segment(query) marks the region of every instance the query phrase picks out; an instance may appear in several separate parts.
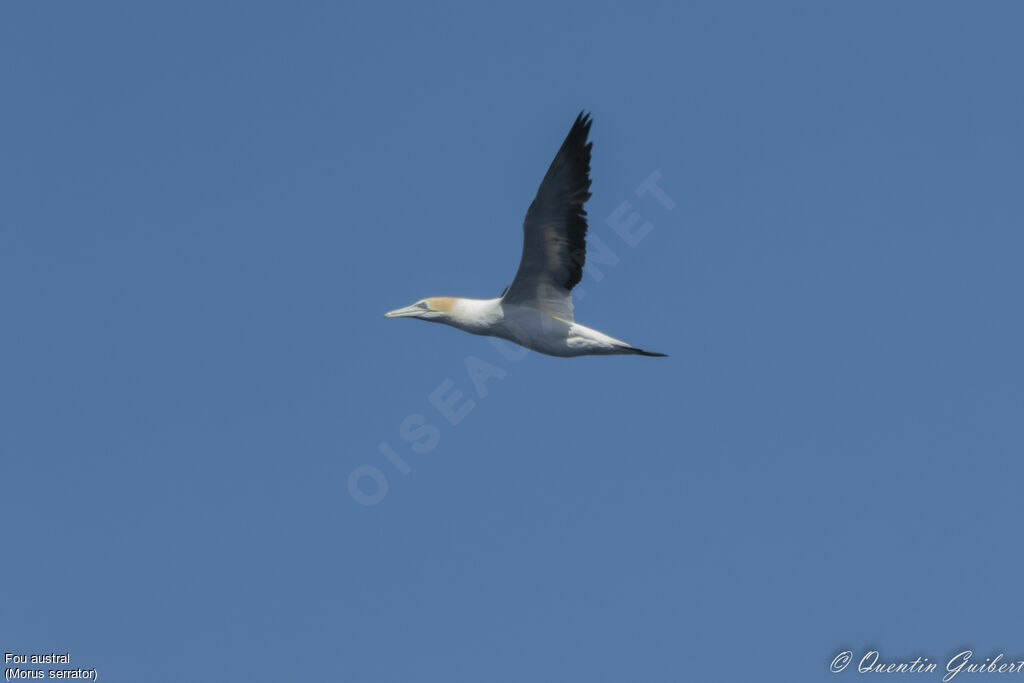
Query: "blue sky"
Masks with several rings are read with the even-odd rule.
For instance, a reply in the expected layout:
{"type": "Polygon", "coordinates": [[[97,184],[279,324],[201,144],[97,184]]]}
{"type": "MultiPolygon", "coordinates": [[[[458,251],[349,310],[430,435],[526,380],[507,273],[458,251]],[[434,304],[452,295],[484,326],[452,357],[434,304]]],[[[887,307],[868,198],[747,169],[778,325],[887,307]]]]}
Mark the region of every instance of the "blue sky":
{"type": "Polygon", "coordinates": [[[0,603],[0,650],[63,653],[108,681],[823,681],[837,652],[879,650],[887,660],[946,659],[963,649],[1024,659],[1020,537],[1024,391],[1024,233],[1021,5],[1013,3],[515,3],[498,8],[448,4],[5,3],[0,11],[0,76],[4,98],[0,136],[0,463],[4,598],[0,603]],[[551,158],[581,108],[594,113],[591,235],[615,254],[584,275],[577,320],[670,358],[508,358],[509,349],[442,326],[384,319],[383,312],[429,295],[497,296],[518,265],[522,217],[551,158]],[[376,467],[389,487],[374,506],[350,496],[350,473],[376,467]],[[471,410],[453,426],[429,399],[437,389],[471,410]],[[630,247],[611,225],[634,214],[651,228],[630,247]],[[635,189],[654,172],[672,207],[635,189]],[[466,361],[493,373],[480,396],[466,361]]]}

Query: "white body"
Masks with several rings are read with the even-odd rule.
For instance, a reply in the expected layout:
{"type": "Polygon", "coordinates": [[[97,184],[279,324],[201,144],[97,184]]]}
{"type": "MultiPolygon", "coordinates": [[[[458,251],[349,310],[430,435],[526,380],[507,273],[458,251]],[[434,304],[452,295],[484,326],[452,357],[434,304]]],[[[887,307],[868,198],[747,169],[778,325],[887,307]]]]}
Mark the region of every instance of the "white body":
{"type": "Polygon", "coordinates": [[[632,347],[627,343],[575,322],[564,320],[533,307],[507,303],[500,298],[483,300],[479,299],[449,298],[442,307],[448,310],[431,309],[424,311],[415,305],[388,313],[389,317],[415,317],[425,320],[443,323],[474,334],[503,338],[530,349],[550,356],[569,357],[588,355],[601,355],[646,353],[632,347]]]}

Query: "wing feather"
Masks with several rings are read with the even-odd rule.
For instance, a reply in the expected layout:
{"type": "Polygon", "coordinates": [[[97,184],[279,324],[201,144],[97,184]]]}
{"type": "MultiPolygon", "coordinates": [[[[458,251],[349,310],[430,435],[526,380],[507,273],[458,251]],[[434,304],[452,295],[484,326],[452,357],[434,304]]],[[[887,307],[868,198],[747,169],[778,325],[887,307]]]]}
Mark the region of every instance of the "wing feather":
{"type": "Polygon", "coordinates": [[[590,197],[590,164],[592,143],[587,141],[591,124],[590,116],[581,112],[551,164],[525,217],[523,252],[516,276],[503,297],[503,301],[531,306],[571,321],[573,314],[571,291],[581,278],[586,256],[587,219],[584,204],[590,197]]]}

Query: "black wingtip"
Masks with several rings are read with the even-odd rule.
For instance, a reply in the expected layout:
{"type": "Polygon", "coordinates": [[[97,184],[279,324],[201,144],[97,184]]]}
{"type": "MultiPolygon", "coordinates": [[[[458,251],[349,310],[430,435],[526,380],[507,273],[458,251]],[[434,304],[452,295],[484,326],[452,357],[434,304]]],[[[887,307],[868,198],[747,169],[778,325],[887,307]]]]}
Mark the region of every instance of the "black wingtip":
{"type": "Polygon", "coordinates": [[[588,133],[592,122],[592,114],[584,110],[581,110],[573,124],[573,129],[582,128],[588,133]]]}
{"type": "Polygon", "coordinates": [[[566,139],[566,143],[572,142],[576,147],[589,151],[593,144],[587,141],[593,120],[590,113],[584,111],[580,111],[569,132],[566,139]]]}

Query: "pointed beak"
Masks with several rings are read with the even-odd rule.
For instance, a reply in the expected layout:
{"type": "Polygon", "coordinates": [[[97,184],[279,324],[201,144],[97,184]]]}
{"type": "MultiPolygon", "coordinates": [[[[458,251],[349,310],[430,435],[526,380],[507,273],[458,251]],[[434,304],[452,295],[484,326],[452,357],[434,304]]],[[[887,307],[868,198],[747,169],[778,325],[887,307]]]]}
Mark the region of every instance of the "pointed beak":
{"type": "Polygon", "coordinates": [[[417,316],[421,309],[414,305],[405,307],[386,312],[384,316],[388,318],[401,317],[417,316]]]}

